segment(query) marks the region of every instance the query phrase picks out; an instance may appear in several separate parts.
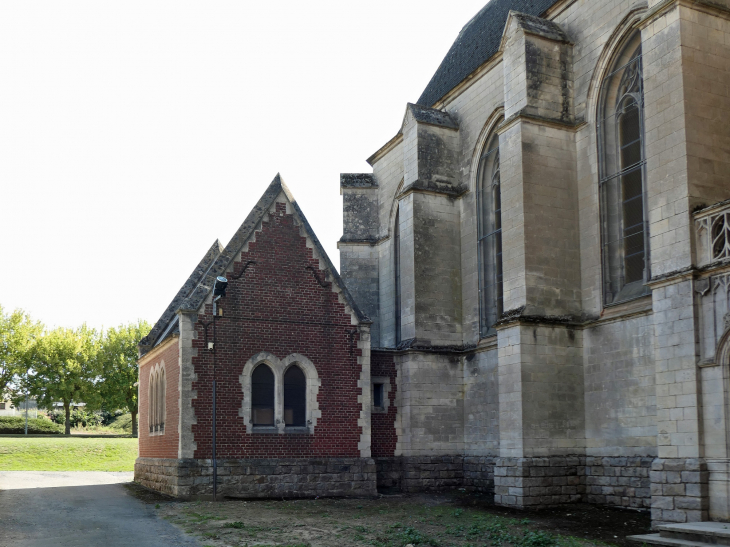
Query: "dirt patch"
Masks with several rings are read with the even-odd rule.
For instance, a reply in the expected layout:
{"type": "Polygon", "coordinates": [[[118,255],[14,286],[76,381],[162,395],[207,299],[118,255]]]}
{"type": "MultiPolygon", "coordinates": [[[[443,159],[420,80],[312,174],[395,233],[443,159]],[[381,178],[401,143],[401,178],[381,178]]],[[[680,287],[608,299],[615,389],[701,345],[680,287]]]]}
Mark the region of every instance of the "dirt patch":
{"type": "Polygon", "coordinates": [[[217,547],[232,546],[344,547],[349,546],[402,547],[406,545],[440,547],[494,546],[533,547],[575,547],[611,544],[624,546],[626,535],[646,533],[650,530],[649,514],[585,505],[570,505],[539,511],[514,511],[496,507],[479,498],[444,495],[398,496],[382,496],[376,499],[327,499],[284,501],[171,502],[168,498],[156,502],[159,515],[199,538],[204,545],[217,547]]]}

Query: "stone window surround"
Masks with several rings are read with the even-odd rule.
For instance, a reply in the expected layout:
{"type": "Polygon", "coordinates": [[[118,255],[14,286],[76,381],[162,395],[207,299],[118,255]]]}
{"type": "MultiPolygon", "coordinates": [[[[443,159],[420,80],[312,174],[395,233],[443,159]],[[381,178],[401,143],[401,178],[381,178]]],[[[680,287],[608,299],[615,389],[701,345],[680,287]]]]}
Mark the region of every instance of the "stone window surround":
{"type": "Polygon", "coordinates": [[[391,382],[390,377],[384,376],[375,376],[371,378],[371,400],[373,403],[371,406],[371,413],[386,414],[390,405],[389,396],[391,389],[391,382]],[[383,384],[383,407],[376,407],[374,404],[374,384],[383,384]]]}
{"type": "Polygon", "coordinates": [[[244,420],[247,434],[261,433],[266,434],[304,433],[313,434],[318,420],[321,416],[317,399],[318,394],[321,383],[317,373],[316,368],[310,360],[301,354],[293,353],[281,360],[271,353],[263,351],[253,356],[247,361],[239,378],[242,386],[243,398],[239,414],[244,420]],[[273,427],[259,426],[254,427],[252,422],[251,401],[251,377],[254,369],[261,363],[268,365],[274,374],[275,384],[274,417],[275,424],[273,427]],[[284,420],[284,375],[287,369],[294,365],[298,365],[305,375],[306,381],[306,427],[286,427],[284,420]]]}
{"type": "Polygon", "coordinates": [[[150,371],[148,379],[148,409],[147,414],[149,430],[149,436],[159,436],[164,435],[165,431],[164,425],[166,421],[166,385],[163,386],[162,396],[161,405],[162,403],[161,414],[162,420],[160,424],[153,423],[153,416],[157,415],[158,410],[152,407],[153,399],[157,405],[160,401],[152,397],[153,390],[157,390],[157,383],[160,377],[166,382],[165,364],[164,360],[155,364],[150,371]],[[158,425],[162,425],[162,429],[153,429],[158,425]]]}

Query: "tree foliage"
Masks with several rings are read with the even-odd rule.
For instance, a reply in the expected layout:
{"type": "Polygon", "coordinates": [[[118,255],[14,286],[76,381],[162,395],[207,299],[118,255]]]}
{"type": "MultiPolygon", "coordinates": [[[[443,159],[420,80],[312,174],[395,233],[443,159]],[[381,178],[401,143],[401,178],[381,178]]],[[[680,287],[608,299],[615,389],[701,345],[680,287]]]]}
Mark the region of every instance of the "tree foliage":
{"type": "Polygon", "coordinates": [[[97,332],[84,325],[77,329],[58,328],[47,332],[36,341],[31,352],[32,366],[27,379],[30,394],[36,397],[40,407],[50,408],[55,401],[62,401],[66,415],[65,430],[70,435],[70,406],[72,401],[85,402],[88,408],[96,408],[101,406],[102,400],[97,386],[101,372],[97,358],[99,347],[99,338],[97,332]]]}
{"type": "Polygon", "coordinates": [[[100,392],[106,408],[121,408],[126,407],[132,415],[132,422],[133,436],[137,436],[138,390],[138,342],[150,332],[151,326],[145,321],[140,321],[107,330],[101,340],[98,355],[99,366],[101,374],[100,392]]]}
{"type": "Polygon", "coordinates": [[[32,321],[29,315],[21,310],[16,310],[11,313],[6,313],[0,304],[0,400],[8,395],[19,379],[24,376],[30,365],[32,357],[32,349],[36,341],[43,331],[42,323],[32,321]]]}

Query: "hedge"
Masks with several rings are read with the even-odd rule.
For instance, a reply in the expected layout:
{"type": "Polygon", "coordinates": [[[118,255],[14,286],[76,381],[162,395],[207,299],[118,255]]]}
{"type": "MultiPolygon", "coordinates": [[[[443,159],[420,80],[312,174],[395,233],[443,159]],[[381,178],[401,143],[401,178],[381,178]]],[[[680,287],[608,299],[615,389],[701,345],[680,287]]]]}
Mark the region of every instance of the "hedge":
{"type": "MultiPolygon", "coordinates": [[[[28,434],[64,434],[64,428],[60,425],[54,423],[46,419],[36,418],[28,420],[28,434]]],[[[25,417],[0,417],[0,434],[23,434],[25,431],[25,417]]]]}

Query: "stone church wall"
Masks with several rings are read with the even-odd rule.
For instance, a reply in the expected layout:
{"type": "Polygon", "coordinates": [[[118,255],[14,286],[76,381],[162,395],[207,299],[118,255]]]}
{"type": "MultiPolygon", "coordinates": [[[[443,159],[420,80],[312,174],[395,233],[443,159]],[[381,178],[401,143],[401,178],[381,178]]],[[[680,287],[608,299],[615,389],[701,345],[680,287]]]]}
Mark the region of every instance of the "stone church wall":
{"type": "MultiPolygon", "coordinates": [[[[218,464],[218,496],[249,499],[262,498],[302,498],[322,496],[345,497],[359,497],[375,495],[375,462],[369,458],[330,458],[310,458],[228,459],[218,464]]],[[[145,487],[183,499],[207,499],[212,497],[212,461],[204,459],[173,459],[139,458],[135,464],[135,480],[145,487]]]]}

